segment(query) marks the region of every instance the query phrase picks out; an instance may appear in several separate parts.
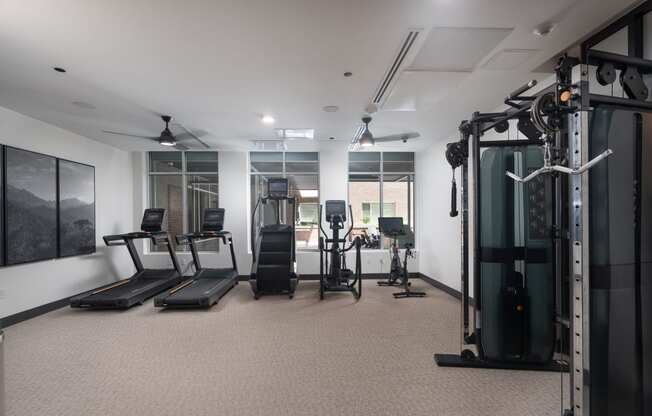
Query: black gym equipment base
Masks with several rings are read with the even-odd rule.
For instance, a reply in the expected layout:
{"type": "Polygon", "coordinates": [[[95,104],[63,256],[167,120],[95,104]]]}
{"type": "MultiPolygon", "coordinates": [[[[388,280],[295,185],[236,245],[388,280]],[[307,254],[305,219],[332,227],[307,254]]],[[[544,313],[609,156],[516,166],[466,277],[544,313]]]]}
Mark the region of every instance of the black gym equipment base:
{"type": "Polygon", "coordinates": [[[402,284],[397,282],[379,281],[377,283],[378,286],[401,286],[402,284]]]}
{"type": "MultiPolygon", "coordinates": [[[[403,283],[399,282],[380,281],[377,281],[377,285],[380,286],[384,286],[399,287],[403,286],[403,283]]],[[[408,282],[408,285],[411,286],[411,282],[408,282]]]]}
{"type": "Polygon", "coordinates": [[[424,292],[423,292],[403,291],[405,292],[398,292],[393,294],[394,298],[398,299],[403,298],[410,298],[412,297],[417,298],[421,298],[426,296],[426,292],[424,292]]]}
{"type": "Polygon", "coordinates": [[[508,362],[486,361],[480,360],[476,358],[470,360],[464,359],[459,355],[451,354],[435,354],[434,359],[438,366],[443,367],[470,368],[490,369],[513,370],[538,371],[561,372],[568,372],[568,366],[553,362],[546,364],[539,364],[515,362],[508,362]]]}

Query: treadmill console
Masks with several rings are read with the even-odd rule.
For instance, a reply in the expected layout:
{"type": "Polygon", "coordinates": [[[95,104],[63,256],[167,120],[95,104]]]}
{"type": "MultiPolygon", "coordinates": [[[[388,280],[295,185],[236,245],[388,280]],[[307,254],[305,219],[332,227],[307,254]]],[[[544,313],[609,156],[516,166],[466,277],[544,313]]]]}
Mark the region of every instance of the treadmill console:
{"type": "Polygon", "coordinates": [[[207,232],[219,232],[223,230],[224,221],[225,209],[221,208],[205,208],[204,211],[202,226],[202,231],[207,232]]]}
{"type": "Polygon", "coordinates": [[[340,222],[346,222],[346,202],[343,200],[328,200],[325,204],[325,213],[326,221],[330,223],[338,218],[340,222]]]}
{"type": "Polygon", "coordinates": [[[288,198],[288,194],[289,188],[288,179],[284,178],[269,178],[267,185],[268,186],[267,193],[267,198],[274,200],[282,200],[288,198]]]}
{"type": "Polygon", "coordinates": [[[402,217],[379,217],[378,220],[379,228],[382,233],[389,236],[393,235],[397,235],[404,234],[403,220],[402,217]]]}
{"type": "Polygon", "coordinates": [[[150,208],[145,210],[143,218],[141,225],[141,230],[145,232],[159,232],[163,230],[163,225],[166,218],[166,210],[162,208],[150,208]]]}

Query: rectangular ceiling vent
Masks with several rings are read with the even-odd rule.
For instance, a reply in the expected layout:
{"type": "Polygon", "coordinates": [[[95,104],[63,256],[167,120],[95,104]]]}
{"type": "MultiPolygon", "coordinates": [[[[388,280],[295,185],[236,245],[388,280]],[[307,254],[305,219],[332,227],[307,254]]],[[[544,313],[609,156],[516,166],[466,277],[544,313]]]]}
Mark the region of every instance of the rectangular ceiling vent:
{"type": "Polygon", "coordinates": [[[266,139],[259,139],[257,140],[251,140],[253,150],[258,151],[283,151],[287,150],[287,145],[285,140],[266,139]]]}
{"type": "Polygon", "coordinates": [[[295,128],[291,129],[287,128],[277,128],[275,130],[276,134],[279,139],[287,139],[294,140],[301,139],[314,140],[314,129],[310,129],[302,128],[301,129],[295,128]]]}
{"type": "Polygon", "coordinates": [[[373,97],[372,103],[379,106],[386,98],[391,90],[391,87],[395,82],[400,71],[407,62],[406,58],[414,46],[418,36],[422,30],[420,29],[411,29],[402,43],[400,48],[392,63],[386,73],[379,87],[373,97]]]}
{"type": "Polygon", "coordinates": [[[499,51],[489,58],[482,66],[484,69],[491,70],[511,71],[516,69],[527,62],[539,52],[538,50],[528,49],[504,49],[499,51]]]}
{"type": "Polygon", "coordinates": [[[489,54],[512,33],[513,28],[448,27],[433,27],[423,41],[423,45],[411,63],[410,69],[421,71],[456,72],[473,72],[482,61],[489,54]]]}

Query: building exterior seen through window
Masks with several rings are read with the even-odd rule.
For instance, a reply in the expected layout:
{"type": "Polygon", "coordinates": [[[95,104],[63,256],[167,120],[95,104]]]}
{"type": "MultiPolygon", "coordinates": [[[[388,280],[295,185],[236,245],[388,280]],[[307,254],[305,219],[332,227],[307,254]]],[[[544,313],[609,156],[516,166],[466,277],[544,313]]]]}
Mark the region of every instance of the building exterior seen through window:
{"type": "MultiPolygon", "coordinates": [[[[315,152],[250,152],[250,189],[251,203],[250,212],[252,212],[259,197],[266,195],[267,181],[271,178],[283,177],[288,179],[290,196],[296,198],[296,209],[295,228],[297,248],[317,247],[319,234],[318,224],[319,220],[319,154],[315,152]]],[[[276,222],[276,206],[274,202],[259,207],[253,225],[255,234],[262,225],[276,222]]],[[[280,209],[282,222],[289,224],[292,220],[292,207],[286,202],[282,202],[280,209]]]]}
{"type": "Polygon", "coordinates": [[[366,249],[389,248],[390,241],[381,237],[378,227],[378,218],[382,216],[389,217],[402,217],[403,221],[413,232],[415,223],[414,212],[414,152],[349,152],[349,163],[348,199],[353,211],[354,223],[353,236],[360,236],[364,239],[366,249]]]}
{"type": "MultiPolygon", "coordinates": [[[[218,187],[218,153],[209,151],[191,151],[185,152],[172,151],[168,152],[148,152],[149,208],[165,208],[167,212],[167,223],[168,231],[172,237],[172,244],[176,246],[175,235],[199,231],[201,227],[203,212],[204,208],[219,208],[218,187]]],[[[219,246],[217,241],[212,240],[201,244],[200,250],[211,251],[217,250],[219,246]]],[[[165,247],[150,244],[150,251],[167,251],[165,247]]],[[[187,247],[178,247],[177,250],[185,250],[187,247]]]]}

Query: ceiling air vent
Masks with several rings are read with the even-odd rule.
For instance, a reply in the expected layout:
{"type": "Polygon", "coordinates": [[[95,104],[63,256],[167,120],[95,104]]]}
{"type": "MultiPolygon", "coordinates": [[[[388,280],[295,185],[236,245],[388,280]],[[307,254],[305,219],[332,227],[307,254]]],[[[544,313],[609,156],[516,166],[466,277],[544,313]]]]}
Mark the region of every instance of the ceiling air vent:
{"type": "Polygon", "coordinates": [[[381,105],[388,95],[388,92],[391,91],[391,87],[396,80],[397,76],[400,72],[401,68],[406,64],[406,58],[412,49],[418,36],[421,32],[421,29],[413,29],[409,31],[392,63],[386,73],[379,87],[373,97],[372,104],[381,105]]]}
{"type": "Polygon", "coordinates": [[[283,151],[287,150],[287,145],[284,140],[266,139],[259,139],[255,140],[250,140],[253,150],[260,151],[283,151]]]}

